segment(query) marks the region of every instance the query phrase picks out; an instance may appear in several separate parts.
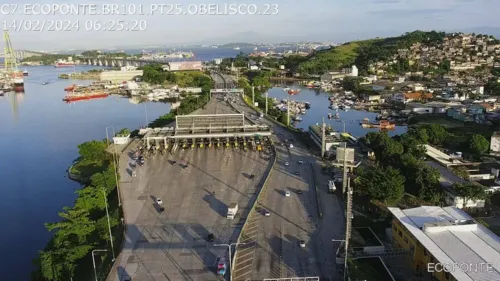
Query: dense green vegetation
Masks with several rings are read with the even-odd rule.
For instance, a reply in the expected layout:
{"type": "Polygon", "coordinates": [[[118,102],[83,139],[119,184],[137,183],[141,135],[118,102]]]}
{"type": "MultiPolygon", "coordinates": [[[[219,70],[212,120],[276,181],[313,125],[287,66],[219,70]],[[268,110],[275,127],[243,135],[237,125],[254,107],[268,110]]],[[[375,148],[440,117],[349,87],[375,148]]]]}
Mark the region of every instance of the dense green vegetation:
{"type": "MultiPolygon", "coordinates": [[[[354,182],[359,186],[358,190],[361,194],[382,202],[386,205],[394,205],[398,203],[405,193],[415,196],[423,202],[438,204],[444,200],[442,190],[439,185],[439,171],[425,163],[425,149],[421,144],[430,144],[436,146],[447,146],[451,139],[455,139],[455,135],[447,131],[445,127],[437,124],[430,124],[412,128],[405,134],[391,138],[384,132],[371,132],[361,139],[373,149],[376,157],[376,166],[368,169],[360,168],[357,172],[358,176],[354,182]]],[[[479,156],[488,150],[490,144],[482,135],[476,134],[463,145],[471,155],[479,156]]],[[[459,196],[470,199],[485,199],[484,190],[476,184],[465,184],[456,187],[456,192],[459,196]]],[[[457,175],[467,179],[467,172],[457,171],[457,175]]]]}
{"type": "Polygon", "coordinates": [[[40,55],[28,57],[23,59],[21,62],[40,62],[47,65],[54,64],[54,62],[60,59],[67,60],[69,56],[70,57],[75,57],[75,55],[67,54],[43,54],[45,55],[40,55]]]}
{"type": "Polygon", "coordinates": [[[46,224],[47,229],[53,233],[53,237],[42,252],[41,250],[34,262],[36,269],[32,274],[31,280],[38,281],[54,281],[65,280],[84,281],[93,279],[91,251],[95,249],[108,249],[107,253],[101,253],[97,259],[99,280],[104,280],[110,268],[112,258],[108,225],[105,209],[107,201],[109,206],[110,223],[112,230],[115,249],[119,250],[123,236],[123,226],[119,223],[122,217],[121,210],[117,203],[116,181],[114,171],[115,167],[111,155],[106,152],[106,141],[91,141],[79,145],[80,160],[86,162],[95,164],[98,171],[90,176],[88,185],[77,191],[78,196],[73,207],[67,207],[58,215],[62,218],[60,222],[46,224]]]}
{"type": "Polygon", "coordinates": [[[89,51],[85,51],[81,53],[81,56],[86,57],[120,57],[125,58],[135,56],[133,55],[122,52],[113,52],[115,53],[109,52],[103,52],[96,50],[93,50],[89,51]]]}
{"type": "Polygon", "coordinates": [[[174,72],[164,71],[162,65],[158,64],[151,64],[143,67],[143,77],[144,81],[149,83],[156,84],[174,84],[180,87],[201,87],[204,93],[208,93],[212,87],[213,83],[210,77],[206,74],[202,72],[198,71],[192,71],[174,72]]]}
{"type": "Polygon", "coordinates": [[[175,84],[181,87],[201,87],[202,91],[201,95],[189,95],[184,99],[182,101],[179,107],[175,109],[171,109],[170,112],[158,118],[149,124],[149,127],[162,127],[168,125],[174,120],[176,115],[181,114],[183,115],[188,114],[205,105],[210,96],[210,90],[213,86],[213,82],[209,76],[204,73],[199,71],[177,72],[173,72],[163,71],[162,66],[158,64],[143,66],[144,73],[143,78],[145,82],[157,84],[175,84]]]}
{"type": "MultiPolygon", "coordinates": [[[[332,70],[336,70],[356,64],[360,70],[360,74],[367,74],[369,64],[379,61],[386,61],[397,53],[397,49],[407,48],[416,43],[421,42],[431,45],[436,44],[444,39],[446,33],[432,31],[432,32],[415,31],[398,37],[350,42],[340,46],[326,50],[319,51],[310,56],[306,61],[299,64],[296,70],[301,73],[314,74],[319,75],[332,70]]],[[[416,70],[420,67],[416,64],[410,66],[408,62],[402,61],[389,70],[398,73],[405,72],[409,70],[416,70]]],[[[445,64],[440,71],[444,71],[447,67],[445,64]]]]}

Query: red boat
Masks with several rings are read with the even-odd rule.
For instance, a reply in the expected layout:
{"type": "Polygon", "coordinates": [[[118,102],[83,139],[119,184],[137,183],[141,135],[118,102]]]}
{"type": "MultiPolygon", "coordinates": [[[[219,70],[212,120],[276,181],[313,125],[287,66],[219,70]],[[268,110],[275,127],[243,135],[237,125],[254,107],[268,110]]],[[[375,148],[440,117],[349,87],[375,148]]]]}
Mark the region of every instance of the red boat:
{"type": "Polygon", "coordinates": [[[15,78],[13,82],[13,87],[15,92],[24,92],[24,80],[21,78],[15,78]]]}
{"type": "Polygon", "coordinates": [[[293,95],[299,94],[300,90],[298,89],[294,89],[296,90],[293,89],[291,90],[290,91],[289,89],[288,94],[293,95]]]}
{"type": "Polygon", "coordinates": [[[75,90],[76,86],[74,83],[73,85],[69,86],[64,89],[66,91],[71,91],[75,90]]]}
{"type": "Polygon", "coordinates": [[[56,64],[55,62],[55,66],[56,68],[63,67],[72,67],[76,65],[74,62],[57,62],[56,64]]]}
{"type": "Polygon", "coordinates": [[[109,96],[109,94],[108,93],[100,92],[88,92],[86,93],[84,92],[80,93],[74,93],[66,95],[63,99],[63,101],[70,102],[86,100],[94,99],[105,98],[109,96]]]}

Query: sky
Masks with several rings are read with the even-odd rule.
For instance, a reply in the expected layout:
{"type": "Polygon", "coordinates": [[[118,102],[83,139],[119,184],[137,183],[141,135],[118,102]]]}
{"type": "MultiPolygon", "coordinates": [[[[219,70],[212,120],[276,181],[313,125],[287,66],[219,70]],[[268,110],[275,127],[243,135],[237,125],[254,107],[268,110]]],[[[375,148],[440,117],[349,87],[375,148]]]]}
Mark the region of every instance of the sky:
{"type": "Polygon", "coordinates": [[[221,0],[196,1],[190,0],[93,0],[89,1],[55,0],[38,1],[0,0],[0,25],[8,29],[15,49],[46,50],[141,47],[152,46],[168,46],[186,44],[217,44],[235,42],[255,42],[274,43],[286,41],[304,41],[341,42],[378,37],[393,36],[416,30],[457,31],[500,34],[500,19],[496,14],[500,9],[500,0],[235,0],[231,1],[221,0]],[[203,15],[203,5],[210,10],[203,15]],[[110,15],[113,4],[117,9],[110,15]],[[65,5],[74,5],[70,11],[65,5]],[[233,9],[224,8],[231,4],[233,9]],[[48,6],[39,7],[42,2],[48,6]],[[127,10],[129,15],[122,15],[127,10]]]}

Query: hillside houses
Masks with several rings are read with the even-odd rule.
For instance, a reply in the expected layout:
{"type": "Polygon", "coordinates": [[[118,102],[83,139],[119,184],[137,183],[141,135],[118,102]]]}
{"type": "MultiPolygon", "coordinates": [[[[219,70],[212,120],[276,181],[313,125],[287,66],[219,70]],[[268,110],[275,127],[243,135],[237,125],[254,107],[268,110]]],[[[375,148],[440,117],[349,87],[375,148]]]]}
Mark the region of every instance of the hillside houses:
{"type": "Polygon", "coordinates": [[[494,38],[483,35],[476,35],[459,33],[447,35],[442,42],[431,46],[420,43],[416,43],[406,49],[399,49],[393,57],[386,61],[381,61],[373,63],[368,66],[370,70],[379,74],[384,73],[390,65],[394,64],[401,60],[407,60],[410,65],[418,65],[418,68],[438,69],[442,63],[447,62],[451,71],[461,71],[472,70],[477,67],[484,66],[493,67],[499,63],[500,45],[494,38]]]}

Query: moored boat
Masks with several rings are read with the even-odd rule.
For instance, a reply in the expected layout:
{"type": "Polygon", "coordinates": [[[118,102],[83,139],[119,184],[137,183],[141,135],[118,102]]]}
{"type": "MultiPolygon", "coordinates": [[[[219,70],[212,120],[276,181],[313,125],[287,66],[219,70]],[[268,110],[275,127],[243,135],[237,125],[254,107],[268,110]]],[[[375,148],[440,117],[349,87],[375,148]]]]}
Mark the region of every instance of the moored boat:
{"type": "Polygon", "coordinates": [[[80,101],[85,100],[103,98],[109,97],[109,93],[103,92],[82,92],[76,93],[74,92],[71,94],[66,95],[63,99],[63,101],[68,102],[80,101]]]}
{"type": "Polygon", "coordinates": [[[298,89],[292,89],[288,91],[288,94],[293,95],[299,94],[300,90],[298,89]]]}
{"type": "Polygon", "coordinates": [[[23,72],[23,76],[28,76],[28,71],[25,69],[23,72]]]}

